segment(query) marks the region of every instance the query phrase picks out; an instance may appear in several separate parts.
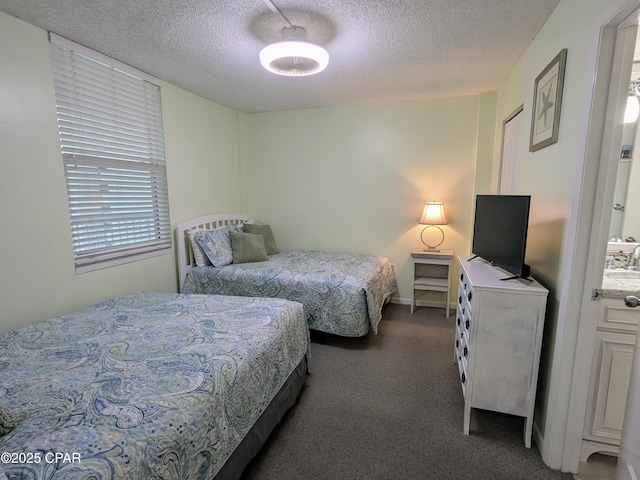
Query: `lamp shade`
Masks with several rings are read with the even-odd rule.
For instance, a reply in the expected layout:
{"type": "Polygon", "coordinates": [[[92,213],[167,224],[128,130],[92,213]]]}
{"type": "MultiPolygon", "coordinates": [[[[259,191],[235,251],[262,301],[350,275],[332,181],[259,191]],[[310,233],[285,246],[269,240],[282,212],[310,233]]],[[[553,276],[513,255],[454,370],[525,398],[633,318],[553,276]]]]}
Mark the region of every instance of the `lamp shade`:
{"type": "Polygon", "coordinates": [[[425,202],[424,209],[419,224],[426,225],[445,225],[449,222],[447,222],[444,210],[443,202],[425,202]]]}

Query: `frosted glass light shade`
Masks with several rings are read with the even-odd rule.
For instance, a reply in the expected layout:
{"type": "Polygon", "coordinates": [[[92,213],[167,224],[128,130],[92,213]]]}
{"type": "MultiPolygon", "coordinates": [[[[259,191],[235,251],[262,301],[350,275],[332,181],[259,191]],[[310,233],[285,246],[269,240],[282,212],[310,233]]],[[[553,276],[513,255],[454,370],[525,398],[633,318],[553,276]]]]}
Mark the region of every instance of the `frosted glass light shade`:
{"type": "Polygon", "coordinates": [[[284,41],[269,45],[261,50],[260,55],[260,61],[264,68],[276,74],[288,76],[302,76],[316,74],[322,71],[327,67],[329,60],[329,53],[321,47],[307,42],[297,41],[284,41]]]}
{"type": "Polygon", "coordinates": [[[624,123],[631,123],[635,122],[638,118],[640,111],[640,105],[638,99],[635,95],[629,95],[627,101],[624,118],[624,123]]]}

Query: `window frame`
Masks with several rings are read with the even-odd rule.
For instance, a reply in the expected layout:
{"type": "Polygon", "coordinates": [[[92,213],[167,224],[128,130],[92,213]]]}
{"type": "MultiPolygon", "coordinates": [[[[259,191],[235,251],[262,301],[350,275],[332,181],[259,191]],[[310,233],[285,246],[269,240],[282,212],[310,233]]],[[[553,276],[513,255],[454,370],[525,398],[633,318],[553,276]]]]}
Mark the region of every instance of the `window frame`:
{"type": "Polygon", "coordinates": [[[148,74],[57,35],[49,33],[59,137],[67,191],[75,269],[77,274],[167,254],[172,251],[172,234],[169,213],[169,198],[162,117],[161,82],[148,74]]]}

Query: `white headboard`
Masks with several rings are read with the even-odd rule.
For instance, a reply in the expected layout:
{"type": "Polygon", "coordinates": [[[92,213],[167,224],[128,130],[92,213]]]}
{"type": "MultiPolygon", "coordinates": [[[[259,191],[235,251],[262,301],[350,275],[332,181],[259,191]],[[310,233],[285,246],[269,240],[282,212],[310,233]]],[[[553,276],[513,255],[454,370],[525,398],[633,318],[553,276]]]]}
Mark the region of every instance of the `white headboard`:
{"type": "Polygon", "coordinates": [[[213,229],[224,226],[234,224],[241,224],[251,220],[251,215],[230,213],[228,214],[216,214],[197,218],[180,223],[176,228],[176,247],[178,259],[179,287],[181,292],[185,280],[194,263],[194,258],[187,233],[189,230],[206,229],[213,229]]]}

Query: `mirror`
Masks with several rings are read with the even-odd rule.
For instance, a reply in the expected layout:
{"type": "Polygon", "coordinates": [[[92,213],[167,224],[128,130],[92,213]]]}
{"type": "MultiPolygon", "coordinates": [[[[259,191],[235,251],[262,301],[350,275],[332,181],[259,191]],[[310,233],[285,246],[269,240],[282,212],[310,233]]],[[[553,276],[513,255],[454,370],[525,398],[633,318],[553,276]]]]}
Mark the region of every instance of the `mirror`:
{"type": "Polygon", "coordinates": [[[640,129],[637,122],[625,124],[623,128],[623,138],[618,168],[617,177],[610,228],[610,237],[620,237],[623,241],[629,237],[633,237],[636,241],[640,241],[640,172],[639,161],[633,157],[640,155],[640,129]]]}
{"type": "MultiPolygon", "coordinates": [[[[618,167],[616,186],[614,193],[609,237],[619,237],[624,241],[631,236],[636,242],[640,242],[640,127],[638,118],[631,123],[624,123],[621,151],[618,167]]],[[[630,92],[634,91],[640,99],[640,33],[636,41],[630,84],[630,92]]]]}

